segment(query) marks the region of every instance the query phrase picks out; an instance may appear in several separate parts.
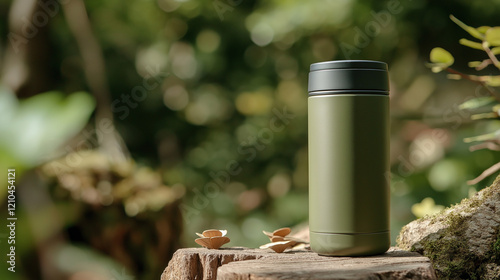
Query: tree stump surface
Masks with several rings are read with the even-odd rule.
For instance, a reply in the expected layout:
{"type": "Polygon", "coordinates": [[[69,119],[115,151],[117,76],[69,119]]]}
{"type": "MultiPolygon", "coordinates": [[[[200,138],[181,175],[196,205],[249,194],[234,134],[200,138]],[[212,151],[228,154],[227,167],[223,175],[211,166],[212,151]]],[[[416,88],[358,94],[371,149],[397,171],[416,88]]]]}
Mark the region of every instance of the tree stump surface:
{"type": "Polygon", "coordinates": [[[203,248],[186,248],[177,250],[161,276],[161,280],[186,279],[208,280],[217,279],[259,280],[284,279],[413,279],[437,279],[435,272],[429,259],[417,253],[405,251],[394,247],[382,255],[363,257],[331,257],[321,256],[309,250],[289,250],[279,254],[269,249],[223,248],[216,250],[211,250],[203,248]]]}

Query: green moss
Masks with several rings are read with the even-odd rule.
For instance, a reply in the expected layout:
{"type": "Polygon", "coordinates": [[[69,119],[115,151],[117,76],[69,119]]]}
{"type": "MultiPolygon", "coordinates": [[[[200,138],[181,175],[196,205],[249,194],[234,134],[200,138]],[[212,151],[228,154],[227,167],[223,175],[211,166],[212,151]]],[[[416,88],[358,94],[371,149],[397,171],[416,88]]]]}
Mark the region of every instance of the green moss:
{"type": "Polygon", "coordinates": [[[498,232],[497,235],[497,239],[495,243],[493,244],[492,253],[492,260],[495,262],[500,263],[500,232],[498,232]]]}
{"type": "Polygon", "coordinates": [[[451,212],[444,216],[432,218],[439,219],[448,226],[439,233],[439,239],[434,236],[429,236],[427,240],[423,240],[424,247],[423,254],[430,258],[438,274],[441,279],[476,279],[478,276],[476,272],[476,261],[466,258],[469,255],[467,241],[461,238],[465,229],[466,223],[468,217],[460,214],[451,212]]]}
{"type": "MultiPolygon", "coordinates": [[[[469,250],[468,240],[463,236],[466,229],[467,223],[473,213],[484,203],[484,201],[493,195],[500,197],[500,175],[495,182],[489,187],[481,191],[480,194],[469,199],[465,199],[459,204],[446,209],[435,215],[424,217],[423,220],[427,220],[430,224],[437,223],[443,223],[446,227],[434,234],[428,236],[417,244],[402,243],[401,234],[398,239],[398,245],[403,248],[418,252],[428,257],[431,261],[440,279],[481,279],[482,275],[486,272],[486,264],[494,262],[500,265],[500,228],[497,234],[497,240],[491,245],[491,249],[485,257],[474,256],[469,250]]],[[[408,229],[405,226],[401,232],[405,233],[408,229]]]]}

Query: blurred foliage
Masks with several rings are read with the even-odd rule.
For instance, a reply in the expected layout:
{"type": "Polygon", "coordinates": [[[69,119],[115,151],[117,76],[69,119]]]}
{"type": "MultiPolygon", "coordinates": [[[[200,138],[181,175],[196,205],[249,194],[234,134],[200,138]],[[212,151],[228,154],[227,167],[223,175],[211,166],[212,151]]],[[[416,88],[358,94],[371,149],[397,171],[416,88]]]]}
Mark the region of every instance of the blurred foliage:
{"type": "MultiPolygon", "coordinates": [[[[179,245],[178,237],[181,233],[182,221],[178,207],[179,200],[185,193],[184,187],[178,184],[171,187],[163,186],[160,174],[151,168],[138,166],[133,160],[116,164],[97,151],[75,151],[60,159],[48,162],[40,168],[49,181],[50,192],[58,212],[63,213],[62,218],[65,228],[72,243],[88,245],[111,257],[123,265],[100,265],[103,269],[107,268],[107,273],[124,270],[123,264],[131,275],[140,275],[145,279],[155,279],[163,270],[165,264],[179,245]]],[[[79,272],[81,268],[76,269],[64,268],[62,264],[58,264],[61,269],[70,275],[79,272]]],[[[94,277],[100,277],[101,273],[96,271],[94,277]]],[[[93,254],[102,258],[106,257],[95,252],[93,254]]]]}
{"type": "MultiPolygon", "coordinates": [[[[454,57],[447,51],[439,47],[431,50],[430,57],[432,72],[439,72],[443,70],[449,71],[448,78],[457,80],[464,79],[478,84],[484,88],[489,94],[489,96],[476,97],[466,101],[458,106],[460,110],[470,110],[470,120],[486,120],[490,119],[498,120],[500,115],[500,94],[495,91],[494,87],[500,87],[500,75],[484,74],[486,75],[471,75],[463,73],[451,68],[454,62],[454,57]]],[[[476,28],[471,27],[467,25],[453,16],[449,17],[459,26],[466,31],[479,42],[463,38],[459,40],[460,44],[473,49],[480,50],[485,52],[485,58],[481,61],[472,61],[468,62],[468,66],[478,71],[485,69],[490,65],[500,70],[500,63],[496,55],[500,54],[500,27],[483,26],[476,28]]],[[[482,149],[488,149],[494,151],[500,151],[500,129],[497,129],[492,132],[476,136],[464,138],[464,142],[469,143],[480,142],[470,147],[471,152],[482,149]]],[[[500,161],[487,169],[479,176],[475,179],[467,182],[472,185],[476,184],[484,179],[500,170],[500,161]]]]}
{"type": "MultiPolygon", "coordinates": [[[[46,92],[24,100],[18,101],[14,94],[4,87],[0,87],[0,110],[3,114],[0,123],[0,167],[4,170],[15,167],[18,176],[27,169],[38,165],[48,158],[67,140],[78,133],[86,124],[94,108],[94,101],[87,93],[81,92],[74,93],[66,97],[62,92],[46,92]]],[[[1,173],[0,178],[2,187],[6,187],[7,173],[1,173]]],[[[0,202],[5,198],[6,193],[1,193],[0,202]]]]}
{"type": "MultiPolygon", "coordinates": [[[[93,30],[103,50],[115,124],[134,159],[126,172],[91,153],[91,157],[51,178],[50,192],[58,213],[66,214],[64,232],[71,242],[60,259],[70,259],[86,265],[64,270],[76,279],[89,277],[88,251],[114,261],[106,271],[118,280],[116,273],[133,274],[139,279],[154,279],[155,255],[166,245],[139,246],[143,241],[181,227],[168,225],[155,232],[152,228],[162,221],[175,224],[173,208],[178,206],[184,215],[184,235],[169,237],[176,240],[182,238],[182,246],[195,246],[194,233],[209,228],[227,229],[232,240],[228,245],[254,247],[267,242],[261,231],[299,224],[307,220],[307,77],[310,63],[336,59],[369,59],[389,62],[391,83],[391,145],[392,235],[394,239],[402,226],[419,215],[459,201],[480,188],[468,186],[465,182],[500,160],[500,155],[483,150],[471,153],[461,139],[485,131],[494,131],[500,128],[499,121],[470,121],[472,113],[458,107],[472,97],[490,96],[483,89],[462,81],[449,81],[431,73],[425,67],[429,51],[438,43],[456,56],[482,61],[484,52],[470,53],[469,48],[454,43],[462,31],[446,18],[451,13],[466,22],[495,26],[500,12],[500,1],[397,1],[339,0],[298,2],[288,1],[215,1],[175,0],[107,1],[87,0],[85,3],[93,30]],[[181,204],[168,203],[180,189],[186,191],[181,204]],[[119,233],[126,237],[110,243],[108,237],[119,233]],[[99,229],[94,235],[90,233],[94,227],[99,229]],[[157,209],[165,204],[168,210],[157,209]],[[133,255],[141,260],[125,257],[133,255]]],[[[60,8],[29,42],[36,51],[28,64],[32,72],[23,90],[34,88],[33,94],[48,91],[73,92],[89,90],[76,40],[72,35],[63,12],[60,8]]],[[[98,132],[89,133],[87,129],[66,143],[70,135],[47,123],[47,133],[57,133],[45,151],[70,160],[79,154],[78,142],[96,149],[92,140],[98,132]],[[54,146],[62,147],[57,151],[49,151],[54,146]]],[[[30,214],[20,210],[18,237],[22,259],[17,279],[32,279],[23,274],[27,267],[39,267],[33,254],[39,234],[27,222],[30,214]]],[[[6,50],[10,45],[8,19],[12,1],[0,0],[0,64],[7,62],[6,50]]],[[[18,136],[35,131],[19,125],[13,128],[18,136]]],[[[461,72],[469,68],[460,58],[452,64],[461,72]]],[[[435,62],[449,63],[446,53],[438,51],[435,62]]],[[[46,221],[52,212],[39,210],[38,220],[46,221]]],[[[17,166],[17,158],[2,157],[2,162],[17,166]]],[[[75,120],[74,130],[82,129],[75,120]]],[[[496,34],[487,40],[496,42],[496,34]]],[[[477,46],[465,40],[464,45],[477,46]]],[[[53,108],[50,113],[63,112],[53,108]]]]}

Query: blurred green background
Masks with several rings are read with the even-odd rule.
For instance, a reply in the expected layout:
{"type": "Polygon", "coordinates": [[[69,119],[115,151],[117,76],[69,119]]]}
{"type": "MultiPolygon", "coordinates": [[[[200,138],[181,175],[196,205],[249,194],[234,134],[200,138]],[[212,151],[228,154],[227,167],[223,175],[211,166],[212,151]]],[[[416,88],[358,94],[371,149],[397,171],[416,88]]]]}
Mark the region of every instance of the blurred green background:
{"type": "Polygon", "coordinates": [[[1,70],[0,113],[1,221],[0,239],[1,253],[6,259],[9,232],[3,224],[7,222],[7,168],[16,168],[16,273],[0,269],[0,279],[158,279],[175,248],[194,246],[195,233],[210,228],[227,229],[232,246],[258,247],[268,240],[261,231],[306,223],[308,218],[307,181],[307,77],[310,63],[339,59],[365,59],[385,61],[389,64],[391,83],[391,152],[392,236],[394,241],[402,226],[415,218],[458,202],[491,183],[494,176],[470,187],[466,182],[500,160],[499,154],[485,150],[470,152],[462,138],[498,130],[500,121],[470,122],[470,113],[457,107],[466,100],[487,94],[471,82],[447,80],[445,74],[434,74],[425,66],[431,48],[440,46],[454,53],[456,69],[467,72],[467,61],[484,59],[484,52],[474,52],[456,42],[467,35],[449,19],[450,13],[471,26],[498,25],[500,1],[419,1],[401,0],[379,1],[356,0],[306,1],[185,0],[85,1],[0,0],[0,64],[1,70]]]}

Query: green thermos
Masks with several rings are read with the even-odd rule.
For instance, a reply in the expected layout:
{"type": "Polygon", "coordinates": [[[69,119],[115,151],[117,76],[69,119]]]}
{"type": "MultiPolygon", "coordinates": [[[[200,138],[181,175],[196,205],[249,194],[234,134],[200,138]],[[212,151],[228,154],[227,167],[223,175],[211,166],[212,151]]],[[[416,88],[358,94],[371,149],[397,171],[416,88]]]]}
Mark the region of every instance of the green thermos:
{"type": "Polygon", "coordinates": [[[308,90],[309,94],[308,101],[309,197],[309,220],[311,249],[321,255],[342,256],[354,256],[380,254],[386,252],[390,246],[389,216],[390,208],[389,180],[386,176],[389,172],[389,88],[387,64],[382,62],[363,60],[338,60],[311,64],[310,68],[308,90]]]}

